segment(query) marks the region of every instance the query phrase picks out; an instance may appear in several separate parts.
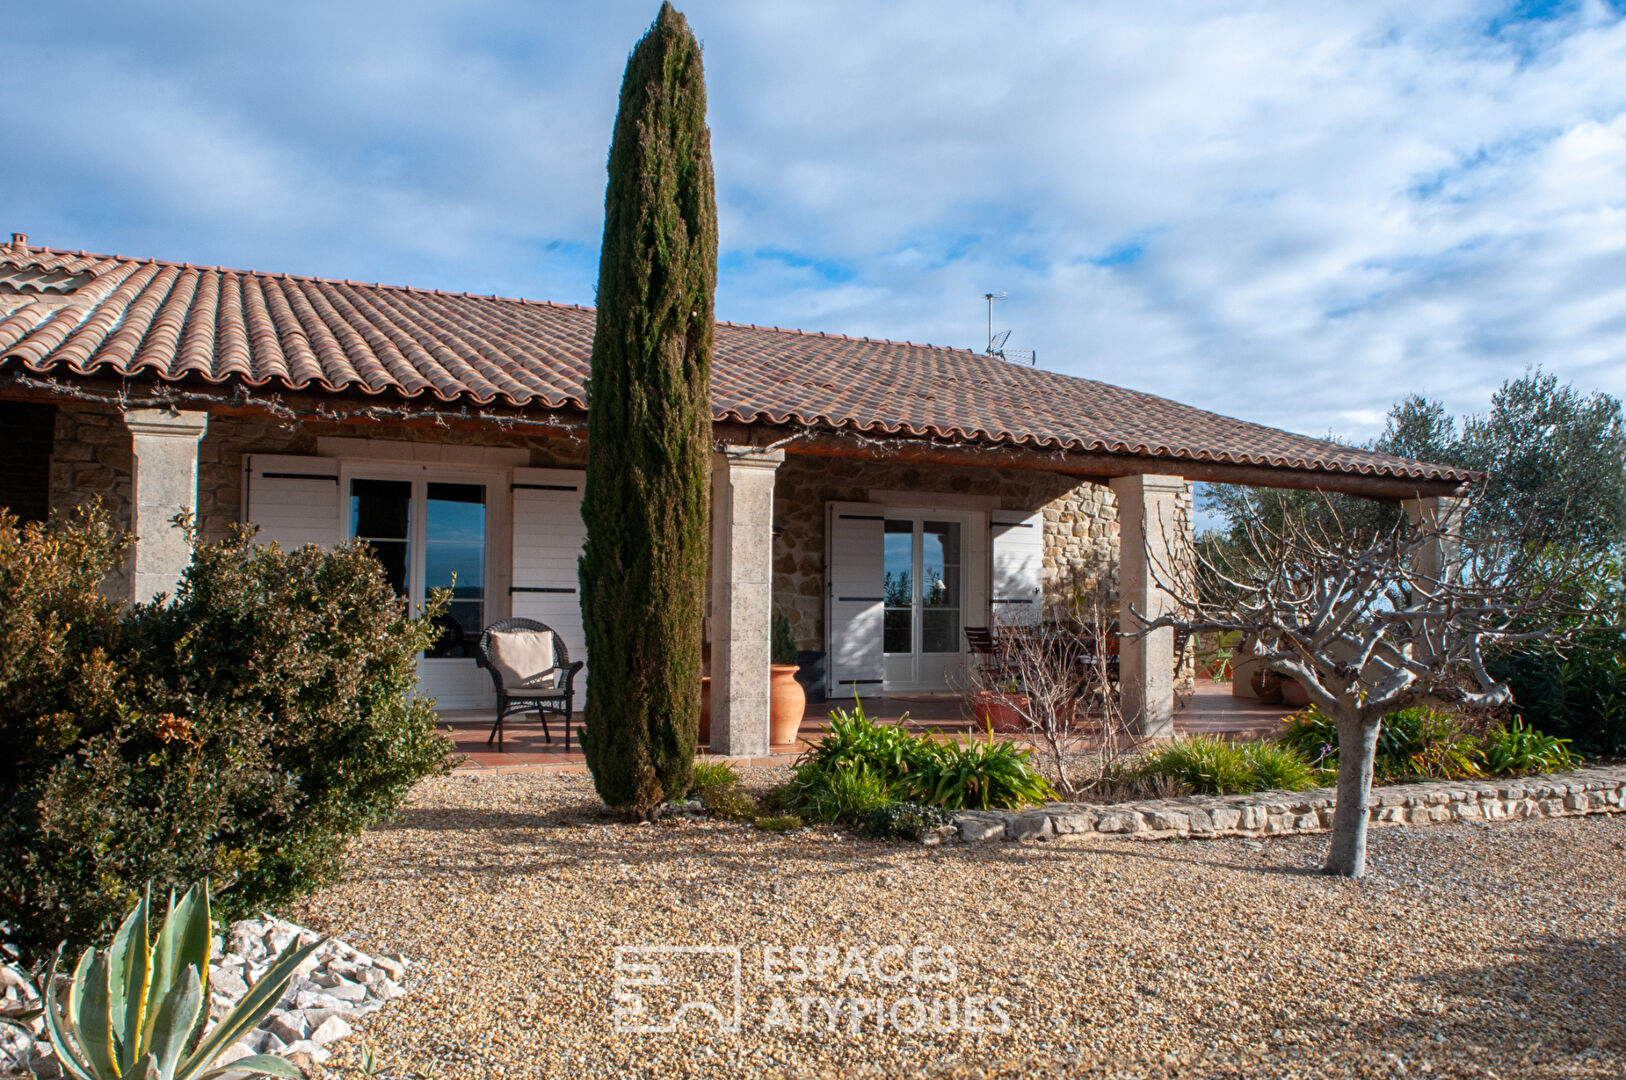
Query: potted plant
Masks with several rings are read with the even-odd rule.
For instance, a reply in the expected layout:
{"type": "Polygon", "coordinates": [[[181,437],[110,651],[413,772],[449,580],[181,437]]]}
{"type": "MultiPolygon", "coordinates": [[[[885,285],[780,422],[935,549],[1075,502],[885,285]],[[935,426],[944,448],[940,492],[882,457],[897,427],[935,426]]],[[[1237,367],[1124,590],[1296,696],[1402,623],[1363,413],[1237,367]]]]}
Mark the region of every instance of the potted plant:
{"type": "Polygon", "coordinates": [[[770,680],[770,743],[777,745],[794,744],[797,740],[806,705],[806,693],[796,677],[799,669],[796,644],[792,635],[788,619],[781,613],[775,612],[772,622],[770,680]]]}
{"type": "Polygon", "coordinates": [[[1252,674],[1251,684],[1255,697],[1263,704],[1281,704],[1283,676],[1267,667],[1261,667],[1252,674]]]}
{"type": "Polygon", "coordinates": [[[1000,690],[980,690],[976,693],[973,704],[973,713],[980,725],[989,727],[998,732],[1015,732],[1025,730],[1027,726],[1026,711],[1029,705],[1029,701],[1013,678],[1000,690]]]}

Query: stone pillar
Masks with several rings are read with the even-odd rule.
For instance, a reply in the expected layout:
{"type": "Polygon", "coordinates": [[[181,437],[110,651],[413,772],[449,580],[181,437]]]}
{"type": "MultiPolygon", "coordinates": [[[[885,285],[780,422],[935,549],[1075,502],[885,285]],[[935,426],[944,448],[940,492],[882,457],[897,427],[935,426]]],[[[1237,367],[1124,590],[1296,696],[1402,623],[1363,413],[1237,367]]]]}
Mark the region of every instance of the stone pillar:
{"type": "Polygon", "coordinates": [[[1120,664],[1121,708],[1128,729],[1146,737],[1173,737],[1174,665],[1172,629],[1163,628],[1147,635],[1131,637],[1143,624],[1135,611],[1151,621],[1173,609],[1173,600],[1164,586],[1174,571],[1172,543],[1191,526],[1179,509],[1185,481],[1180,476],[1136,475],[1111,480],[1118,504],[1120,537],[1120,625],[1122,634],[1120,664]]]}
{"type": "Polygon", "coordinates": [[[185,534],[172,521],[178,513],[196,513],[198,496],[198,446],[208,424],[205,411],[172,411],[164,409],[131,409],[122,416],[131,433],[134,462],[132,528],[136,536],[132,600],[144,603],[160,593],[173,593],[191,559],[191,547],[185,534]]]}
{"type": "MultiPolygon", "coordinates": [[[[1462,497],[1432,496],[1402,500],[1402,508],[1411,524],[1425,536],[1426,542],[1416,557],[1413,569],[1420,578],[1440,582],[1456,579],[1461,563],[1461,527],[1466,502],[1462,497]]],[[[1413,627],[1413,648],[1415,657],[1425,660],[1437,654],[1441,643],[1432,641],[1424,621],[1416,620],[1413,627]]]]}
{"type": "Polygon", "coordinates": [[[741,446],[727,448],[713,457],[711,529],[712,558],[711,647],[711,749],[714,754],[732,756],[761,756],[769,753],[769,719],[772,600],[772,533],[775,472],[784,459],[784,451],[741,446]]]}

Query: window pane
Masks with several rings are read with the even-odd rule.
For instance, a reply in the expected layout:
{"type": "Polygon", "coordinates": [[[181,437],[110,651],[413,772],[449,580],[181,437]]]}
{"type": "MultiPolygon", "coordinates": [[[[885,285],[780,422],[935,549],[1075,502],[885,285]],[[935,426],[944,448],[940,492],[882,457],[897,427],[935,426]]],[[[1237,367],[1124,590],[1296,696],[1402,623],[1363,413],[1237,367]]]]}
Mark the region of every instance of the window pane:
{"type": "Polygon", "coordinates": [[[407,596],[410,559],[411,482],[356,479],[351,481],[351,532],[354,537],[367,541],[398,596],[407,596]]]}
{"type": "Polygon", "coordinates": [[[913,648],[913,596],[914,527],[912,521],[887,520],[884,526],[884,569],[883,596],[886,609],[884,613],[883,652],[909,654],[913,648]]]}
{"type": "Polygon", "coordinates": [[[960,614],[957,609],[933,608],[922,612],[922,652],[935,654],[956,653],[960,651],[960,614]]]}
{"type": "Polygon", "coordinates": [[[355,479],[351,481],[351,531],[354,536],[371,540],[384,539],[407,540],[410,534],[411,481],[355,479]]]}
{"type": "Polygon", "coordinates": [[[956,608],[960,606],[961,577],[960,556],[960,524],[955,522],[939,522],[925,521],[922,530],[922,570],[921,593],[923,606],[956,608]]]}
{"type": "Polygon", "coordinates": [[[486,524],[485,489],[483,485],[432,483],[427,485],[425,532],[425,594],[436,588],[451,588],[453,602],[440,620],[443,635],[427,655],[433,657],[475,657],[477,641],[485,623],[485,552],[486,524]]]}
{"type": "Polygon", "coordinates": [[[889,608],[884,611],[884,635],[883,648],[885,653],[900,653],[907,654],[912,651],[912,608],[889,608]]]}

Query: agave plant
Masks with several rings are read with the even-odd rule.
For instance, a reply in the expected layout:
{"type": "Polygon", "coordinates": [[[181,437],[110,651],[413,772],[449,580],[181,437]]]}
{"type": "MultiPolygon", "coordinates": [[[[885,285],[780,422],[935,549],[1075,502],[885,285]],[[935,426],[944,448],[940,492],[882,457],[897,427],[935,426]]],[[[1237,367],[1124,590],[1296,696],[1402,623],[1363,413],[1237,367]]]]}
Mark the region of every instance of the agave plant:
{"type": "Polygon", "coordinates": [[[208,977],[212,927],[207,881],[191,887],[178,902],[171,891],[165,919],[154,943],[149,937],[150,889],[120,927],[108,949],[86,949],[75,971],[65,1008],[57,996],[55,963],[46,985],[45,1019],[48,1036],[65,1072],[79,1080],[210,1080],[233,1072],[299,1078],[302,1074],[286,1060],[272,1055],[254,1055],[211,1070],[210,1065],[224,1051],[257,1026],[284,993],[297,967],[321,942],[299,947],[293,942],[275,960],[247,995],[205,1035],[209,999],[208,977]]]}

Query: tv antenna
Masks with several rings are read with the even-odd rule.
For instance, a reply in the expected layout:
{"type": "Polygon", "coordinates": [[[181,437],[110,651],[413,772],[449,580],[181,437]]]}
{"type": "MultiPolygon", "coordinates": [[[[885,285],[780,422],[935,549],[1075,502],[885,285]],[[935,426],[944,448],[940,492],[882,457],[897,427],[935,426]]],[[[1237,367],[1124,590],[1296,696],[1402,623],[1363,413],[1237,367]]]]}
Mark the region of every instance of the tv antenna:
{"type": "Polygon", "coordinates": [[[992,310],[994,302],[1008,300],[1008,294],[1004,292],[991,292],[983,294],[988,306],[988,343],[986,355],[998,357],[1010,361],[1036,365],[1036,351],[1007,349],[1006,345],[1011,335],[1011,330],[1003,330],[996,335],[993,329],[992,310]]]}

